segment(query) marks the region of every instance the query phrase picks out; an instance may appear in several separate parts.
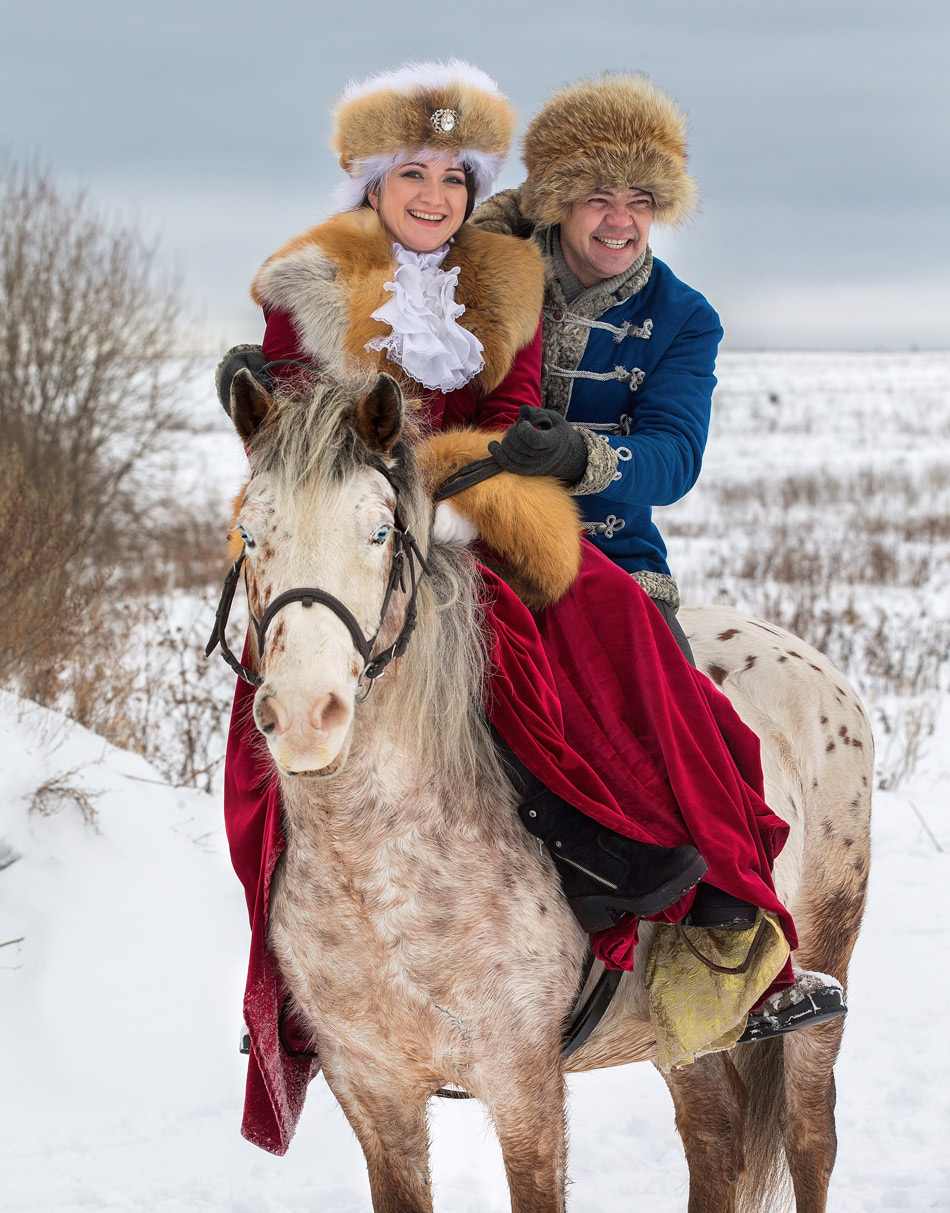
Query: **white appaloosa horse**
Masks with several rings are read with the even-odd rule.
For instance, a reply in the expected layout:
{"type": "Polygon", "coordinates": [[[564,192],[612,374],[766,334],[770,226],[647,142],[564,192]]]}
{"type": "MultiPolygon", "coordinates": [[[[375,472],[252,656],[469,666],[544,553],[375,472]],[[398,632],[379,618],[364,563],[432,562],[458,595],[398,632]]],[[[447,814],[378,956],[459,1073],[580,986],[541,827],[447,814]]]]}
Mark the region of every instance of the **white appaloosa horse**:
{"type": "MultiPolygon", "coordinates": [[[[585,938],[563,900],[553,865],[520,824],[480,711],[484,661],[470,558],[456,549],[428,543],[432,508],[403,429],[400,389],[386,375],[359,398],[321,387],[312,402],[273,400],[243,371],[235,378],[231,412],[256,469],[240,507],[250,605],[265,634],[254,716],[280,772],[287,844],[273,883],[269,942],[334,1093],[364,1148],[376,1213],[423,1213],[432,1209],[425,1105],[438,1087],[457,1083],[485,1104],[498,1131],[514,1213],[557,1213],[565,1208],[565,1085],[559,1040],[585,955],[585,938]],[[368,641],[376,654],[406,649],[367,698],[368,641]],[[421,565],[406,530],[417,536],[429,568],[421,565]],[[419,623],[407,648],[405,622],[416,613],[419,623]]],[[[698,660],[761,738],[767,799],[792,828],[776,869],[777,891],[795,915],[801,942],[796,961],[844,980],[866,896],[872,746],[868,723],[853,690],[829,661],[786,633],[727,609],[697,608],[680,613],[698,660]]],[[[833,1072],[843,1021],[835,1020],[788,1036],[706,1057],[668,1079],[689,1164],[691,1213],[773,1208],[788,1166],[799,1213],[822,1213],[835,1153],[833,1072]]],[[[603,1024],[566,1066],[572,1072],[651,1058],[656,1054],[640,964],[624,981],[603,1024]]]]}

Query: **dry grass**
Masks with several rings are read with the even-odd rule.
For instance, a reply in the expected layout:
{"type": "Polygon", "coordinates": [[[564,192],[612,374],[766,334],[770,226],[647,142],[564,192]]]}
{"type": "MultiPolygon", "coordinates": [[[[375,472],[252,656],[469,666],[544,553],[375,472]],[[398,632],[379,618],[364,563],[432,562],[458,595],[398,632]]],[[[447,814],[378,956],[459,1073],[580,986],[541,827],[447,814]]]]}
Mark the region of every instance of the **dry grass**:
{"type": "Polygon", "coordinates": [[[84,650],[97,626],[97,606],[107,577],[94,569],[88,534],[77,529],[66,505],[66,491],[49,482],[42,490],[25,466],[17,447],[11,446],[0,452],[0,532],[4,537],[5,574],[0,579],[0,665],[6,681],[16,683],[24,695],[40,702],[50,702],[56,695],[67,666],[84,650]]]}
{"type": "Polygon", "coordinates": [[[944,605],[950,584],[950,469],[942,462],[919,469],[865,467],[836,474],[827,469],[721,485],[716,492],[716,504],[703,519],[670,519],[667,534],[705,545],[706,555],[685,586],[690,601],[728,602],[788,629],[831,657],[848,675],[869,704],[878,734],[878,780],[881,787],[895,787],[915,771],[926,739],[932,734],[942,699],[950,688],[950,614],[944,605]]]}
{"type": "Polygon", "coordinates": [[[35,789],[30,799],[29,811],[43,817],[48,817],[62,810],[66,803],[72,803],[80,812],[84,823],[98,831],[98,813],[94,803],[95,798],[102,793],[82,788],[72,781],[80,771],[78,767],[52,776],[35,789]]]}
{"type": "MultiPolygon", "coordinates": [[[[27,699],[57,709],[114,744],[145,755],[173,783],[209,788],[223,754],[222,735],[231,700],[216,665],[210,668],[203,655],[205,634],[174,621],[176,596],[189,591],[210,602],[225,564],[223,545],[226,513],[222,502],[203,511],[166,501],[151,506],[145,542],[110,543],[104,568],[100,534],[79,530],[51,487],[41,493],[14,447],[0,454],[0,530],[5,540],[5,575],[0,581],[0,666],[3,683],[27,699]]],[[[44,786],[34,807],[39,811],[59,788],[44,786]]]]}

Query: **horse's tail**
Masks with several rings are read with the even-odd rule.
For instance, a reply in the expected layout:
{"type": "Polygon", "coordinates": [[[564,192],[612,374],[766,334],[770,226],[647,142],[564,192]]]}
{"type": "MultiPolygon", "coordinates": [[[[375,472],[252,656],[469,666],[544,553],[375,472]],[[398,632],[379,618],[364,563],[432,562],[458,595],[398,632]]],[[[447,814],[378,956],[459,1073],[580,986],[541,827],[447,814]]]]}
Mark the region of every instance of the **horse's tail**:
{"type": "Polygon", "coordinates": [[[746,1088],[748,1099],[745,1119],[744,1150],[746,1168],[738,1185],[736,1213],[759,1213],[763,1210],[776,1213],[791,1206],[792,1192],[789,1172],[786,1164],[782,1123],[785,1072],[784,1041],[780,1038],[739,1046],[733,1055],[733,1060],[746,1088]]]}

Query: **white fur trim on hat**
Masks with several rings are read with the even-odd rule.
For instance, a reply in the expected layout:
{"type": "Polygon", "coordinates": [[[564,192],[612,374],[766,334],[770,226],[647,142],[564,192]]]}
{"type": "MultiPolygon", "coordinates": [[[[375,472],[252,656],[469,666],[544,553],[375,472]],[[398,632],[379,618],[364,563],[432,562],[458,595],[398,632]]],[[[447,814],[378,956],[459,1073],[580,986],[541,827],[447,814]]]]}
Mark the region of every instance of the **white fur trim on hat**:
{"type": "Polygon", "coordinates": [[[445,63],[432,61],[409,62],[394,70],[383,72],[360,81],[350,81],[340,98],[341,105],[366,95],[385,90],[407,93],[419,90],[427,91],[450,87],[456,83],[461,82],[495,96],[503,96],[496,82],[484,72],[466,61],[452,59],[445,63]]]}
{"type": "MultiPolygon", "coordinates": [[[[337,205],[345,211],[360,208],[370,191],[377,189],[389,172],[398,165],[420,157],[432,156],[431,150],[424,149],[414,151],[410,150],[398,155],[378,155],[354,163],[351,175],[334,189],[334,197],[337,205]]],[[[461,163],[472,172],[475,182],[476,204],[489,196],[504,163],[504,157],[497,153],[486,153],[468,149],[463,149],[456,154],[461,163]]]]}

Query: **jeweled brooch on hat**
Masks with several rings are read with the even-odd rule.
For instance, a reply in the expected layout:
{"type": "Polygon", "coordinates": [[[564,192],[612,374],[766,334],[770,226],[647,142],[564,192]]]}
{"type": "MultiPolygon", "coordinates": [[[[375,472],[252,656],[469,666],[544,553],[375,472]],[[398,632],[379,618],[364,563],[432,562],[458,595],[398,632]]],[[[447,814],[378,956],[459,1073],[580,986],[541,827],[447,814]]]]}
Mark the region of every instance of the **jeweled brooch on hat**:
{"type": "Polygon", "coordinates": [[[458,111],[451,109],[438,109],[431,114],[431,121],[435,130],[439,132],[451,132],[456,126],[459,120],[459,116],[458,111]]]}

